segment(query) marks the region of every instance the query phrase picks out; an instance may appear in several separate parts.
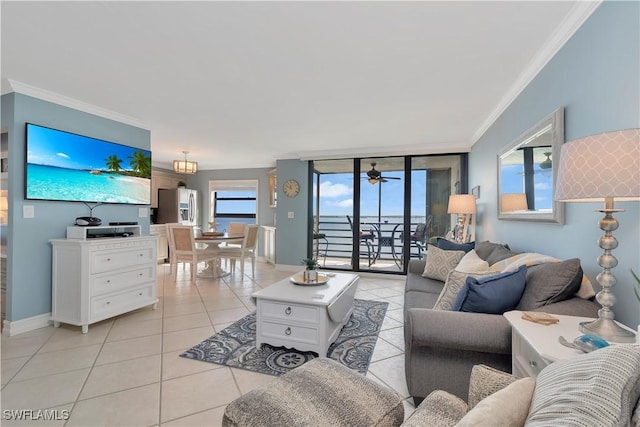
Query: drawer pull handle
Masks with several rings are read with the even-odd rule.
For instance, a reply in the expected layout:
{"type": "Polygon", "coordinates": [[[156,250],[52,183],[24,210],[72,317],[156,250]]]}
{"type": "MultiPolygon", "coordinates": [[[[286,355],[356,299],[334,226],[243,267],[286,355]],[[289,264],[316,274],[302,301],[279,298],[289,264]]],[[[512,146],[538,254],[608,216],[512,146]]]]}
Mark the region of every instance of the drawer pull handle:
{"type": "Polygon", "coordinates": [[[110,282],[109,278],[107,281],[106,279],[106,283],[109,284],[110,282]]]}
{"type": "Polygon", "coordinates": [[[287,328],[285,331],[285,335],[291,335],[291,329],[292,328],[288,327],[287,328]]]}
{"type": "Polygon", "coordinates": [[[108,301],[107,300],[106,305],[109,305],[110,303],[110,301],[108,301]]]}
{"type": "Polygon", "coordinates": [[[141,292],[137,295],[141,296],[144,294],[141,292]]]}
{"type": "Polygon", "coordinates": [[[287,307],[285,310],[285,314],[288,315],[290,315],[292,311],[291,308],[292,307],[287,307]]]}
{"type": "Polygon", "coordinates": [[[530,367],[534,367],[534,369],[537,365],[537,362],[535,361],[530,361],[529,363],[530,367]]]}
{"type": "Polygon", "coordinates": [[[109,262],[111,261],[111,258],[107,258],[106,261],[109,262]]]}

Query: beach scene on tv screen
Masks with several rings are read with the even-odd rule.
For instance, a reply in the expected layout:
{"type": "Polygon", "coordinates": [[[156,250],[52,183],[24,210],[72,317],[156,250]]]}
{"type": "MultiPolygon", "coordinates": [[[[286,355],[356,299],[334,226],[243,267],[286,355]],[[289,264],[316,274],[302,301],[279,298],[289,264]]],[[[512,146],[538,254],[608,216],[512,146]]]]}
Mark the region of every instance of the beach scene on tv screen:
{"type": "Polygon", "coordinates": [[[149,151],[29,124],[27,130],[27,151],[26,196],[29,199],[112,203],[150,204],[151,166],[151,155],[149,151]]]}

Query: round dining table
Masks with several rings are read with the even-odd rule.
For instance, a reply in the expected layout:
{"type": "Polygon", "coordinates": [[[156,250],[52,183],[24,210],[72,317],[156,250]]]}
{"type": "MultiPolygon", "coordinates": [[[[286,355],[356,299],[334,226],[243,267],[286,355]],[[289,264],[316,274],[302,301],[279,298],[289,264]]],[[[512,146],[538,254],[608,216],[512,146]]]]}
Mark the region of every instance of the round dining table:
{"type": "MultiPolygon", "coordinates": [[[[207,245],[207,250],[215,250],[219,249],[221,243],[242,243],[244,236],[243,234],[215,233],[210,232],[205,232],[195,238],[196,243],[201,243],[207,245]]],[[[198,274],[198,277],[207,278],[219,278],[224,277],[230,274],[230,272],[226,271],[221,267],[220,258],[218,258],[212,262],[208,262],[207,267],[198,274]]]]}

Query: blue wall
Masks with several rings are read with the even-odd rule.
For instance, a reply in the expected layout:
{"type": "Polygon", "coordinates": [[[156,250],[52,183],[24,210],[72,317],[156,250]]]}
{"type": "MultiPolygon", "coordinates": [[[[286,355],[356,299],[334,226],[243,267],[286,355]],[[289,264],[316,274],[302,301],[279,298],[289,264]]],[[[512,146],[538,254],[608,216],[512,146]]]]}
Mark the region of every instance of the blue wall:
{"type": "MultiPolygon", "coordinates": [[[[275,217],[275,208],[269,207],[268,182],[268,172],[274,168],[250,168],[246,169],[220,170],[200,170],[194,175],[186,176],[187,188],[199,190],[200,206],[200,213],[199,222],[203,230],[208,230],[208,222],[211,215],[210,208],[210,202],[208,194],[209,188],[209,181],[216,180],[259,180],[258,184],[257,219],[259,225],[266,225],[273,226],[275,217]]],[[[264,255],[264,238],[262,232],[259,235],[259,255],[264,255]]]]}
{"type": "MultiPolygon", "coordinates": [[[[500,149],[559,107],[565,107],[565,140],[570,141],[584,136],[612,130],[640,127],[640,2],[610,2],[603,3],[490,128],[474,146],[470,154],[470,187],[481,185],[481,197],[478,201],[478,239],[507,242],[516,250],[545,253],[563,259],[579,257],[585,272],[599,291],[595,278],[600,269],[595,260],[602,252],[597,243],[602,233],[597,224],[603,214],[593,211],[602,207],[599,203],[566,203],[566,225],[503,221],[497,219],[496,156],[500,149]]],[[[640,321],[640,305],[633,295],[633,280],[629,269],[640,271],[640,202],[617,202],[616,207],[626,211],[615,215],[621,225],[614,234],[620,242],[614,254],[620,262],[613,272],[619,281],[613,291],[618,300],[613,308],[617,319],[634,328],[640,321]]]]}
{"type": "MultiPolygon", "coordinates": [[[[145,149],[150,149],[150,131],[117,122],[20,94],[10,93],[2,97],[2,128],[8,135],[9,171],[8,189],[9,197],[8,257],[7,262],[7,320],[15,321],[51,312],[51,246],[48,239],[66,237],[66,227],[72,225],[76,217],[89,215],[88,209],[83,203],[24,200],[25,144],[25,123],[29,122],[49,127],[145,149]],[[35,218],[23,218],[23,205],[35,206],[35,218]]],[[[101,218],[105,224],[110,221],[139,221],[144,235],[149,233],[149,218],[138,218],[138,206],[116,205],[103,205],[94,209],[94,215],[101,218]]]]}
{"type": "Polygon", "coordinates": [[[276,244],[276,264],[281,264],[301,266],[302,259],[307,258],[308,238],[310,220],[309,203],[309,194],[310,188],[308,176],[309,165],[308,161],[293,160],[277,160],[278,182],[276,244]],[[284,182],[291,179],[296,180],[300,185],[300,193],[295,197],[291,198],[284,195],[282,188],[284,182]],[[294,218],[288,218],[288,212],[293,212],[294,218]]]}

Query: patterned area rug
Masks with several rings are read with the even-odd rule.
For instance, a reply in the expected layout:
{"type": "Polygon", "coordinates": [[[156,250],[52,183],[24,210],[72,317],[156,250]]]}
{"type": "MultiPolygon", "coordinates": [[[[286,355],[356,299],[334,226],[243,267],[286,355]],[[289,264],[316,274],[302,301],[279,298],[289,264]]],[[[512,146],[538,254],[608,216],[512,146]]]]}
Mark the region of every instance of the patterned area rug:
{"type": "MultiPolygon", "coordinates": [[[[317,357],[316,353],[299,351],[282,347],[273,347],[267,344],[263,345],[261,349],[257,349],[255,345],[256,323],[256,313],[248,315],[211,337],[180,355],[182,357],[278,376],[283,374],[317,357]]],[[[348,367],[361,373],[366,374],[387,308],[389,303],[356,299],[352,316],[328,351],[328,357],[337,361],[348,367]]]]}

